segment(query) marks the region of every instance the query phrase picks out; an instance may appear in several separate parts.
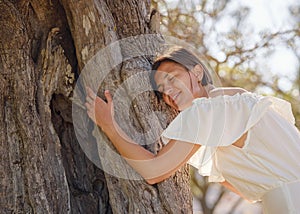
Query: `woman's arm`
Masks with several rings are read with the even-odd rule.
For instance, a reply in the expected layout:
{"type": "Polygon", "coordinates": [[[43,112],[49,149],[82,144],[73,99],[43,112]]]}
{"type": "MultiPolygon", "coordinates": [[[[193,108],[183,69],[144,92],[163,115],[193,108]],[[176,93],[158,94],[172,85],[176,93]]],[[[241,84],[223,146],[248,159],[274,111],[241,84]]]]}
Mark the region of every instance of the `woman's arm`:
{"type": "Polygon", "coordinates": [[[224,181],[219,183],[229,190],[235,193],[245,200],[246,200],[251,203],[255,202],[253,201],[252,201],[246,198],[234,187],[228,182],[226,181],[224,181]]]}
{"type": "Polygon", "coordinates": [[[242,197],[243,197],[240,192],[235,189],[229,182],[225,181],[219,183],[229,190],[237,194],[242,197]]]}
{"type": "Polygon", "coordinates": [[[193,154],[197,151],[200,146],[191,143],[183,142],[172,140],[165,146],[155,155],[134,142],[130,139],[121,131],[114,128],[110,131],[105,132],[116,148],[123,157],[149,184],[154,184],[160,182],[169,177],[177,170],[188,161],[193,154]]]}
{"type": "Polygon", "coordinates": [[[130,165],[150,184],[157,183],[169,177],[178,169],[187,162],[194,153],[199,149],[200,145],[172,140],[155,155],[133,141],[125,134],[114,120],[113,115],[113,105],[112,98],[108,91],[105,91],[105,96],[107,100],[107,103],[95,95],[91,89],[87,89],[88,95],[86,105],[89,117],[104,131],[119,152],[130,165]]]}

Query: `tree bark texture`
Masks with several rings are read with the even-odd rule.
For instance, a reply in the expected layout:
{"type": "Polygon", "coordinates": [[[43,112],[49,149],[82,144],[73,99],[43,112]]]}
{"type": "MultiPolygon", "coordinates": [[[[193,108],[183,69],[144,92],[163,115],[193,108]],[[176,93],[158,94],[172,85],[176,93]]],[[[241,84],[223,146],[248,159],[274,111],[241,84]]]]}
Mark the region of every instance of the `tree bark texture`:
{"type": "MultiPolygon", "coordinates": [[[[2,119],[0,123],[0,175],[1,179],[0,194],[0,213],[192,213],[188,171],[186,166],[179,170],[174,176],[159,184],[151,186],[140,180],[121,179],[106,173],[89,160],[78,143],[74,131],[72,113],[72,101],[73,89],[82,69],[97,52],[114,41],[131,36],[150,33],[149,24],[150,2],[137,0],[128,1],[120,0],[109,1],[97,0],[72,1],[68,0],[52,0],[12,1],[0,0],[0,112],[2,119]]],[[[162,129],[175,114],[166,107],[154,102],[153,94],[147,92],[133,99],[135,103],[130,110],[133,126],[123,127],[130,136],[132,127],[142,132],[156,126],[144,115],[150,115],[153,110],[153,105],[170,114],[169,119],[160,123],[162,129]]],[[[150,69],[150,61],[144,57],[138,57],[122,63],[106,79],[99,89],[110,88],[113,93],[122,82],[141,69],[150,69]]],[[[153,152],[157,152],[161,145],[157,143],[146,147],[153,152]]],[[[93,139],[93,147],[101,151],[101,146],[93,139]]],[[[102,133],[102,143],[112,145],[102,133]]],[[[93,124],[84,117],[82,123],[93,124]]],[[[153,135],[157,135],[160,129],[153,130],[153,135]]],[[[100,155],[99,163],[104,160],[100,155]]],[[[150,84],[145,81],[140,84],[150,84]]],[[[91,127],[87,132],[93,132],[91,127]]]]}

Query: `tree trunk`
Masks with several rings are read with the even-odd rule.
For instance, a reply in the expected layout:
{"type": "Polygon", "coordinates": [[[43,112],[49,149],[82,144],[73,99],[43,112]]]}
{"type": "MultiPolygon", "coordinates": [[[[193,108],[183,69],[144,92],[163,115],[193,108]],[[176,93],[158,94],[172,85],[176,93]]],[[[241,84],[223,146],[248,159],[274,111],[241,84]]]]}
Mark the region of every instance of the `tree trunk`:
{"type": "MultiPolygon", "coordinates": [[[[150,3],[145,0],[126,1],[122,0],[107,1],[97,0],[74,1],[66,0],[12,1],[0,0],[0,21],[1,25],[0,36],[0,111],[2,119],[0,123],[0,155],[1,159],[0,172],[1,180],[0,213],[192,213],[188,171],[186,165],[171,178],[157,185],[150,186],[142,180],[123,179],[101,169],[106,154],[101,153],[105,144],[111,145],[104,135],[90,139],[91,144],[87,151],[81,147],[74,129],[74,119],[72,115],[72,98],[75,85],[82,71],[95,54],[113,42],[131,36],[152,33],[148,26],[150,3]],[[98,151],[100,156],[90,162],[88,153],[98,151]]],[[[158,133],[175,114],[171,111],[155,102],[152,93],[146,92],[131,99],[134,103],[130,109],[130,118],[132,125],[122,127],[130,135],[137,130],[146,132],[158,125],[144,115],[151,115],[153,104],[169,114],[169,118],[161,123],[161,127],[152,130],[151,138],[155,138],[158,133]]],[[[144,57],[138,57],[123,62],[110,73],[101,86],[100,91],[108,87],[114,93],[122,83],[140,70],[150,68],[149,60],[144,57]]],[[[85,131],[92,133],[92,122],[83,117],[81,123],[88,124],[85,131]]],[[[160,145],[156,143],[145,147],[156,153],[160,145]]],[[[123,160],[125,173],[134,173],[123,160]]],[[[73,106],[73,113],[85,110],[73,106]]],[[[141,85],[149,85],[148,81],[141,81],[141,85]]],[[[122,121],[123,117],[119,114],[117,120],[122,121]]],[[[122,105],[116,108],[122,113],[122,105]]],[[[126,90],[130,96],[128,85],[126,90]]]]}

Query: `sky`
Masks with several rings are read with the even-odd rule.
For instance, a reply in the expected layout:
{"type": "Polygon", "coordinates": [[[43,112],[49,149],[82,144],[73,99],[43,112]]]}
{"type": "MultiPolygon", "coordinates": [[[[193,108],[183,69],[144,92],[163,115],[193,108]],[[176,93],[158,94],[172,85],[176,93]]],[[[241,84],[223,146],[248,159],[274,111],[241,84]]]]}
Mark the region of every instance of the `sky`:
{"type": "MultiPolygon", "coordinates": [[[[267,31],[275,32],[279,30],[282,31],[291,29],[293,25],[297,24],[300,20],[296,20],[290,16],[289,8],[292,5],[300,5],[300,0],[230,0],[230,7],[226,7],[228,15],[223,18],[215,28],[220,32],[225,32],[229,30],[232,22],[232,18],[230,15],[230,10],[234,10],[242,5],[246,6],[250,8],[249,14],[243,23],[247,28],[249,34],[248,45],[246,40],[244,45],[251,47],[254,43],[255,40],[261,39],[259,35],[260,32],[267,31]]],[[[271,81],[271,79],[275,74],[281,78],[278,84],[281,89],[285,91],[290,90],[292,86],[291,82],[298,76],[299,61],[291,49],[285,45],[278,43],[270,56],[266,59],[264,52],[258,53],[256,57],[253,60],[259,65],[257,71],[263,74],[265,81],[271,81]]],[[[216,42],[216,35],[211,34],[210,37],[211,42],[209,42],[211,49],[211,54],[216,57],[221,61],[225,55],[218,49],[216,42]]],[[[167,0],[169,6],[176,5],[177,0],[175,1],[167,0]]],[[[186,0],[185,2],[192,5],[191,0],[186,0]]],[[[298,37],[298,44],[300,47],[300,40],[298,37]]],[[[298,93],[294,95],[299,96],[299,91],[298,93]]]]}
{"type": "MultiPolygon", "coordinates": [[[[282,31],[291,29],[291,25],[295,24],[295,19],[290,18],[289,6],[295,4],[296,0],[253,0],[249,1],[243,0],[235,0],[241,2],[251,8],[250,14],[248,18],[248,22],[254,26],[255,32],[263,31],[270,28],[273,32],[278,30],[282,31]]],[[[299,62],[297,58],[293,52],[287,47],[281,44],[278,44],[274,52],[267,61],[262,61],[258,63],[263,64],[271,71],[270,76],[276,74],[284,77],[282,79],[279,83],[279,87],[289,87],[288,78],[295,79],[297,76],[297,71],[299,67],[299,62]]]]}

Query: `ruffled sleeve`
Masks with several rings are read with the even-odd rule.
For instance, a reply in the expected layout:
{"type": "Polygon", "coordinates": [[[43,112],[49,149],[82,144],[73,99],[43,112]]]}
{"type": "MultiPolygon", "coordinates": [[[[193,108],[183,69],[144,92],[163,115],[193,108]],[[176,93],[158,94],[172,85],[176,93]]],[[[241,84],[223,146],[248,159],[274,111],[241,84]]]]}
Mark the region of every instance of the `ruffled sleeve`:
{"type": "Polygon", "coordinates": [[[263,97],[250,93],[244,93],[242,94],[237,94],[233,96],[220,96],[212,98],[203,98],[195,99],[191,107],[181,112],[169,125],[165,131],[161,134],[162,141],[166,144],[172,139],[213,147],[222,146],[227,146],[231,144],[241,137],[261,116],[265,110],[271,103],[270,101],[261,99],[263,97]],[[258,109],[254,108],[259,101],[261,102],[258,109]],[[251,114],[254,110],[255,115],[251,114]]]}
{"type": "Polygon", "coordinates": [[[200,98],[194,100],[192,106],[182,112],[174,119],[163,133],[162,132],[161,138],[164,144],[167,144],[171,139],[203,145],[190,160],[189,163],[198,168],[201,175],[210,176],[212,181],[223,181],[222,175],[218,174],[214,168],[214,155],[217,147],[230,145],[236,141],[254,125],[258,122],[273,102],[273,98],[263,97],[252,93],[237,94],[232,96],[225,95],[212,98],[200,98]]]}

